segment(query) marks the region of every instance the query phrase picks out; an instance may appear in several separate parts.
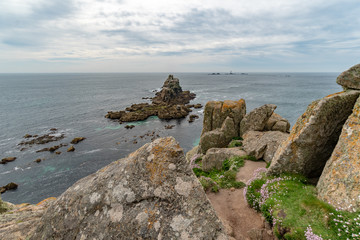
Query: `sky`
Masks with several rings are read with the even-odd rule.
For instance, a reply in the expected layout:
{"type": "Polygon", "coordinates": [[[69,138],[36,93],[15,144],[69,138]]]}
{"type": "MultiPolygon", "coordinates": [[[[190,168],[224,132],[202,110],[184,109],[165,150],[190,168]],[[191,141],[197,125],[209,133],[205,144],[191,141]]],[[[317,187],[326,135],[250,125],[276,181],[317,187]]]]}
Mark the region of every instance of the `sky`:
{"type": "Polygon", "coordinates": [[[341,72],[360,62],[360,0],[193,0],[51,0],[0,0],[0,73],[65,72],[245,72],[341,72]]]}

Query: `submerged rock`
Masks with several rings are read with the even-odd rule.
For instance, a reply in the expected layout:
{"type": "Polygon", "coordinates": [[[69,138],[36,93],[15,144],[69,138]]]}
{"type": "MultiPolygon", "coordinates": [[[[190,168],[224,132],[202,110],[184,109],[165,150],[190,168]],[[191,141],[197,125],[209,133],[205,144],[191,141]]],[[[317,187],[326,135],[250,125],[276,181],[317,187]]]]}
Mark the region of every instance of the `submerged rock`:
{"type": "Polygon", "coordinates": [[[159,139],[145,145],[127,157],[114,162],[95,173],[78,181],[57,199],[52,208],[48,208],[41,220],[36,231],[29,239],[165,239],[227,239],[223,226],[202,189],[202,187],[187,163],[182,150],[173,137],[159,139]]]}
{"type": "Polygon", "coordinates": [[[338,76],[336,81],[339,85],[343,86],[344,89],[355,89],[360,90],[360,64],[358,64],[345,71],[338,76]]]}
{"type": "Polygon", "coordinates": [[[9,162],[15,161],[16,159],[16,157],[6,157],[8,158],[3,158],[0,162],[0,164],[5,164],[9,162]]]}
{"type": "Polygon", "coordinates": [[[360,91],[351,91],[336,93],[311,103],[304,114],[300,116],[292,129],[288,138],[284,141],[275,154],[270,167],[268,173],[273,174],[278,174],[284,172],[288,172],[299,173],[311,178],[319,177],[326,163],[334,149],[339,137],[343,125],[351,113],[356,100],[360,93],[360,91]]]}
{"type": "Polygon", "coordinates": [[[74,138],[71,142],[71,144],[76,144],[86,139],[85,137],[78,137],[74,138]]]}
{"type": "Polygon", "coordinates": [[[352,113],[344,125],[338,142],[330,158],[327,162],[317,185],[318,197],[324,201],[329,202],[339,208],[350,210],[356,209],[358,212],[360,209],[360,199],[359,195],[360,191],[360,145],[360,98],[358,98],[352,113]]]}
{"type": "Polygon", "coordinates": [[[70,146],[67,150],[67,152],[71,152],[75,151],[75,150],[74,146],[70,146]]]}

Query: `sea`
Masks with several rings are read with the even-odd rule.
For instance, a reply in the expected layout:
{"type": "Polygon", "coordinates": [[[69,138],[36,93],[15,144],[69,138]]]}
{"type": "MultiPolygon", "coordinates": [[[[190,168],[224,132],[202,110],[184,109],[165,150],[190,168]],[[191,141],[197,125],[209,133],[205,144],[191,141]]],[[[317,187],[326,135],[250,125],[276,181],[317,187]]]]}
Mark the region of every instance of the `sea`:
{"type": "Polygon", "coordinates": [[[104,117],[108,111],[119,111],[135,103],[150,102],[146,97],[153,97],[170,74],[179,79],[183,90],[189,90],[196,93],[196,97],[191,103],[205,105],[209,101],[236,100],[245,99],[248,112],[264,104],[277,104],[275,112],[288,119],[292,126],[312,101],[342,90],[336,83],[336,78],[340,73],[246,73],[211,75],[207,73],[62,73],[54,74],[0,74],[0,159],[7,157],[17,157],[15,161],[0,165],[0,187],[12,182],[18,183],[18,189],[3,193],[1,199],[14,203],[36,203],[48,197],[57,197],[78,180],[93,173],[112,162],[125,157],[130,153],[149,142],[155,137],[174,136],[186,153],[198,143],[202,129],[203,109],[194,109],[191,114],[196,114],[200,117],[192,123],[188,122],[188,118],[168,121],[152,117],[146,120],[132,123],[136,127],[126,130],[125,125],[104,117]],[[56,128],[58,135],[65,134],[65,139],[43,145],[34,145],[25,150],[19,151],[23,146],[18,145],[26,134],[39,135],[50,133],[50,128],[56,128]],[[74,152],[67,152],[67,147],[59,148],[60,154],[36,151],[43,148],[70,142],[74,137],[85,137],[85,140],[77,144],[74,152]],[[171,129],[165,129],[165,125],[176,125],[171,129]],[[43,160],[39,164],[34,161],[39,158],[43,160]]]}

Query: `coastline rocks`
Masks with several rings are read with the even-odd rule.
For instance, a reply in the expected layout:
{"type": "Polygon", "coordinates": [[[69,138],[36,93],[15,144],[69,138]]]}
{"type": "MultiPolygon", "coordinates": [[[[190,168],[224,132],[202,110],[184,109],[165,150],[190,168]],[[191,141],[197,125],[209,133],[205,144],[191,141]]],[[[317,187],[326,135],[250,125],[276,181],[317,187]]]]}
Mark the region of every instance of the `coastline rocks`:
{"type": "MultiPolygon", "coordinates": [[[[115,112],[109,111],[105,117],[111,119],[119,119],[120,123],[125,122],[143,121],[144,120],[151,116],[157,116],[161,119],[177,119],[186,117],[191,111],[190,107],[195,107],[195,105],[187,105],[191,100],[195,98],[195,94],[188,91],[182,91],[182,88],[180,86],[179,79],[173,77],[173,75],[169,75],[168,79],[164,83],[161,91],[156,93],[155,97],[152,99],[152,104],[146,103],[134,104],[122,111],[115,112]]],[[[200,106],[196,105],[197,107],[201,107],[201,103],[200,106]]]]}
{"type": "Polygon", "coordinates": [[[186,162],[183,151],[173,137],[157,139],[153,142],[145,145],[127,157],[114,162],[95,173],[78,181],[57,199],[51,207],[47,209],[31,239],[149,239],[227,239],[223,226],[206,196],[201,185],[186,162]]]}
{"type": "Polygon", "coordinates": [[[309,178],[314,178],[319,177],[326,163],[334,149],[339,137],[343,125],[348,117],[351,113],[356,100],[360,93],[360,91],[350,91],[342,92],[333,94],[311,103],[304,114],[300,116],[291,131],[289,136],[278,149],[275,154],[268,172],[270,174],[278,174],[284,172],[290,172],[302,174],[309,178]]]}
{"type": "Polygon", "coordinates": [[[86,139],[85,137],[78,137],[74,138],[71,142],[71,144],[76,144],[86,139]]]}
{"type": "MultiPolygon", "coordinates": [[[[48,198],[35,205],[28,204],[24,203],[25,204],[14,205],[10,203],[2,202],[7,205],[6,208],[5,213],[0,215],[0,235],[2,240],[11,240],[18,239],[16,240],[24,239],[28,239],[28,236],[33,234],[35,230],[40,222],[41,217],[46,209],[54,202],[55,198],[48,198]]],[[[0,203],[1,205],[1,198],[0,203]]]]}
{"type": "Polygon", "coordinates": [[[360,64],[358,64],[345,71],[338,76],[336,82],[340,85],[345,89],[355,89],[360,90],[360,64]]]}
{"type": "Polygon", "coordinates": [[[276,151],[281,143],[286,140],[289,135],[290,134],[278,131],[268,131],[264,132],[256,131],[249,131],[242,137],[244,138],[243,142],[243,147],[245,152],[249,155],[253,156],[257,159],[263,159],[267,162],[271,161],[276,151]]]}
{"type": "Polygon", "coordinates": [[[227,117],[223,123],[221,128],[206,132],[201,136],[199,144],[201,153],[205,154],[209,148],[219,148],[226,147],[233,137],[239,136],[238,135],[238,131],[237,133],[236,128],[233,119],[229,117],[227,117]]]}
{"type": "Polygon", "coordinates": [[[0,162],[0,164],[5,164],[9,162],[15,161],[16,159],[16,157],[6,157],[8,158],[3,158],[0,162]]]}
{"type": "Polygon", "coordinates": [[[356,209],[357,211],[360,210],[360,199],[359,195],[360,191],[360,163],[359,165],[360,157],[360,98],[358,98],[352,113],[344,125],[338,142],[330,158],[327,162],[317,185],[318,197],[324,201],[329,202],[333,205],[340,208],[350,210],[356,209]]]}
{"type": "Polygon", "coordinates": [[[239,136],[240,130],[240,123],[246,113],[246,105],[244,99],[241,99],[237,101],[226,100],[224,101],[210,101],[206,103],[204,111],[204,115],[202,135],[208,132],[222,127],[223,123],[228,116],[234,120],[235,130],[239,136]]]}
{"type": "Polygon", "coordinates": [[[244,116],[245,117],[241,120],[240,127],[240,136],[243,136],[246,132],[251,130],[256,131],[260,131],[264,130],[266,124],[269,119],[272,115],[277,106],[273,104],[266,104],[262,106],[257,108],[256,108],[252,111],[244,116]]]}
{"type": "Polygon", "coordinates": [[[209,171],[213,169],[214,168],[220,170],[222,167],[223,162],[227,159],[234,156],[245,156],[248,154],[247,153],[239,148],[212,148],[207,151],[206,155],[202,157],[202,170],[205,171],[209,171]]]}
{"type": "Polygon", "coordinates": [[[29,140],[23,141],[18,144],[19,146],[26,145],[30,145],[41,144],[45,144],[51,142],[57,141],[62,139],[66,136],[64,134],[56,133],[57,129],[53,128],[49,130],[51,131],[51,133],[42,135],[41,136],[35,135],[31,135],[27,134],[23,137],[26,139],[30,139],[29,140]]]}
{"type": "Polygon", "coordinates": [[[75,150],[74,146],[70,146],[67,150],[67,152],[71,152],[75,151],[75,150]]]}
{"type": "Polygon", "coordinates": [[[7,184],[8,185],[3,186],[0,188],[0,192],[1,194],[9,190],[16,190],[18,186],[18,184],[11,182],[7,184]]]}

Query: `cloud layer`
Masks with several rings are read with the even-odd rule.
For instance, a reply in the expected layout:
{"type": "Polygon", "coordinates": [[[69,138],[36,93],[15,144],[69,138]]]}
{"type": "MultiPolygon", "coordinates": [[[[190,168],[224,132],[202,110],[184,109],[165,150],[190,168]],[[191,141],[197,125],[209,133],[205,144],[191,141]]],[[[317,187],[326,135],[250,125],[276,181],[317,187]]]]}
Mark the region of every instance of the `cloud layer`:
{"type": "Polygon", "coordinates": [[[157,0],[142,1],[138,0],[28,0],[0,1],[0,72],[92,72],[175,71],[341,71],[360,61],[360,5],[357,0],[271,0],[254,0],[250,1],[238,0],[217,1],[213,0],[195,0],[191,1],[157,0]]]}

